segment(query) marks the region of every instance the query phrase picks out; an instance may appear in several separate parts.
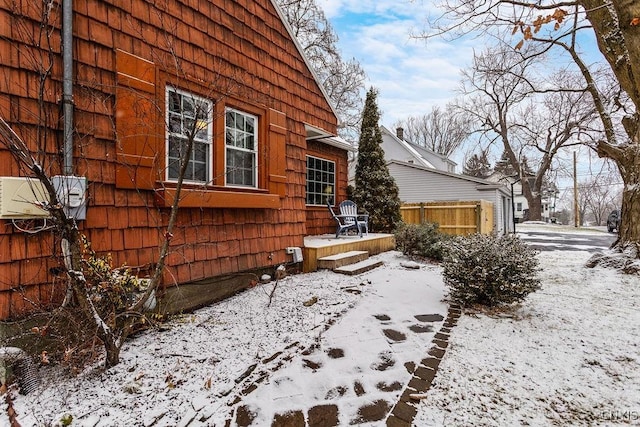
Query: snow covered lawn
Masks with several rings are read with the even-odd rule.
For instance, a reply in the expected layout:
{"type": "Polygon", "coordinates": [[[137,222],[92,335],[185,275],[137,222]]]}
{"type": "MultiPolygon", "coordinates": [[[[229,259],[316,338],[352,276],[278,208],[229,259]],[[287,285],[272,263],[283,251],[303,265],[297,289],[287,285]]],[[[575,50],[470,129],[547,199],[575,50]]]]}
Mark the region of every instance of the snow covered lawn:
{"type": "Polygon", "coordinates": [[[610,270],[583,268],[590,253],[555,251],[540,253],[542,289],[532,295],[518,308],[506,314],[464,314],[450,336],[450,344],[427,398],[421,402],[414,426],[524,426],[581,426],[627,424],[640,425],[640,279],[636,276],[626,276],[610,270]]]}
{"type": "MultiPolygon", "coordinates": [[[[106,372],[93,368],[73,378],[57,367],[40,368],[44,379],[38,390],[26,396],[15,395],[15,406],[21,426],[51,425],[67,413],[73,415],[73,426],[219,426],[239,417],[254,426],[271,425],[271,420],[289,410],[310,418],[314,408],[326,408],[338,425],[361,424],[381,426],[386,423],[360,417],[375,402],[378,408],[392,408],[411,377],[409,366],[423,359],[446,311],[440,267],[425,263],[415,270],[400,266],[405,259],[396,251],[376,256],[386,264],[361,276],[349,277],[326,271],[289,277],[279,283],[271,307],[266,307],[273,284],[258,286],[227,300],[169,322],[163,331],[148,331],[129,341],[123,350],[121,364],[106,372]]],[[[541,252],[542,288],[508,313],[465,313],[452,331],[446,352],[428,396],[419,402],[414,426],[561,426],[640,425],[640,278],[599,268],[589,269],[582,267],[591,254],[577,251],[541,252]]],[[[5,407],[0,407],[0,425],[8,425],[5,407]]]]}
{"type": "MultiPolygon", "coordinates": [[[[40,369],[45,376],[40,388],[26,396],[16,395],[15,407],[21,426],[50,425],[68,414],[73,416],[73,426],[224,426],[226,421],[240,417],[256,426],[270,425],[274,416],[292,410],[311,414],[310,408],[331,406],[340,425],[361,419],[363,408],[375,401],[381,408],[392,407],[411,375],[404,364],[418,361],[424,356],[447,311],[447,305],[442,302],[444,289],[438,265],[422,264],[413,270],[400,265],[408,259],[393,251],[376,256],[385,266],[357,276],[346,276],[326,271],[287,277],[278,284],[272,304],[268,303],[273,284],[260,285],[212,306],[178,318],[164,325],[163,331],[148,331],[129,341],[123,349],[120,364],[106,372],[96,368],[73,378],[54,368],[40,369]],[[425,323],[418,319],[425,315],[436,318],[425,323]]],[[[7,423],[4,409],[0,414],[0,425],[7,423]]]]}

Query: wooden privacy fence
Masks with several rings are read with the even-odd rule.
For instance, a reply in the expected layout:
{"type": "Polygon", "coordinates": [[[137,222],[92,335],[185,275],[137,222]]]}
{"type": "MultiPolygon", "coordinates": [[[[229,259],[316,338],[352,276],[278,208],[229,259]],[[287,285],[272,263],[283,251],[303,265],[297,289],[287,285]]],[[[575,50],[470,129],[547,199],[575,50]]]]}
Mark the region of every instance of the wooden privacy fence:
{"type": "Polygon", "coordinates": [[[456,201],[446,202],[442,201],[402,204],[401,209],[401,213],[403,221],[408,224],[437,223],[442,232],[453,235],[460,235],[476,233],[488,234],[492,232],[494,228],[494,211],[493,203],[483,200],[477,201],[456,201]]]}

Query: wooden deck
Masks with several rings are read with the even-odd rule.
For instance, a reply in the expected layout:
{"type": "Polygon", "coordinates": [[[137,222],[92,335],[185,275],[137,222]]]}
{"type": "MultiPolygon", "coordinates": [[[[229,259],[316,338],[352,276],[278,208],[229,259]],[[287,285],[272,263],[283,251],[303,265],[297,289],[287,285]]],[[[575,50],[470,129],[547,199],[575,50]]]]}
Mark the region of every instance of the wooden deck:
{"type": "Polygon", "coordinates": [[[383,252],[395,249],[395,239],[394,234],[370,233],[361,237],[356,235],[350,236],[341,236],[337,239],[334,234],[329,235],[311,236],[305,237],[303,251],[303,272],[311,272],[317,270],[317,259],[323,257],[351,251],[368,251],[370,256],[383,252]]]}

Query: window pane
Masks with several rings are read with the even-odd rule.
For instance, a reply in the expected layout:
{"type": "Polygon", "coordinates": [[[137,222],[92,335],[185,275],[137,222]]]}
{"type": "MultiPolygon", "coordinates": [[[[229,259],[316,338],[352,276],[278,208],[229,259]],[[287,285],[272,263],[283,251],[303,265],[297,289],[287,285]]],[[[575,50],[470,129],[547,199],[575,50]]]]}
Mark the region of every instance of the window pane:
{"type": "Polygon", "coordinates": [[[251,134],[246,134],[244,140],[244,148],[251,150],[254,150],[254,136],[251,134]]]}
{"type": "Polygon", "coordinates": [[[193,98],[190,96],[183,96],[182,101],[183,115],[190,117],[195,117],[195,107],[193,98]]]}
{"type": "Polygon", "coordinates": [[[207,102],[201,100],[197,100],[199,101],[196,101],[196,117],[198,120],[205,121],[205,122],[209,120],[209,106],[207,102]]]}
{"type": "Polygon", "coordinates": [[[194,175],[193,180],[196,181],[206,181],[207,175],[206,163],[202,163],[198,162],[200,163],[194,163],[194,175]]]}
{"type": "Polygon", "coordinates": [[[254,188],[258,186],[256,179],[258,163],[257,160],[257,119],[253,116],[241,112],[236,110],[227,110],[225,122],[226,124],[225,136],[226,142],[226,183],[229,185],[245,186],[254,188]]]}
{"type": "Polygon", "coordinates": [[[180,98],[181,98],[179,94],[175,92],[171,92],[170,91],[168,99],[169,97],[168,107],[170,112],[178,112],[182,109],[180,107],[181,103],[180,98]]]}
{"type": "Polygon", "coordinates": [[[179,164],[177,159],[174,159],[169,162],[168,168],[169,178],[172,179],[177,179],[179,174],[179,164]]]}
{"type": "Polygon", "coordinates": [[[182,123],[181,116],[174,113],[170,113],[169,120],[169,132],[175,132],[180,133],[182,130],[182,123]]]}
{"type": "Polygon", "coordinates": [[[246,119],[246,125],[245,129],[247,133],[252,134],[256,133],[255,132],[255,122],[254,118],[249,117],[247,118],[246,119]]]}
{"type": "Polygon", "coordinates": [[[306,203],[309,205],[322,205],[326,203],[327,198],[333,199],[335,194],[335,173],[334,175],[335,166],[334,162],[310,156],[307,156],[307,170],[306,203]]]}
{"type": "Polygon", "coordinates": [[[203,162],[201,163],[206,163],[208,156],[208,145],[206,144],[198,143],[194,143],[193,148],[193,159],[196,161],[203,162]]]}
{"type": "Polygon", "coordinates": [[[188,181],[207,183],[209,179],[211,164],[211,144],[212,102],[194,95],[171,88],[167,88],[167,134],[167,179],[174,180],[179,178],[180,163],[186,153],[187,144],[191,141],[193,145],[189,158],[185,159],[187,166],[184,179],[188,181]]]}
{"type": "Polygon", "coordinates": [[[231,112],[227,112],[226,115],[226,124],[227,128],[235,128],[235,113],[231,112]]]}

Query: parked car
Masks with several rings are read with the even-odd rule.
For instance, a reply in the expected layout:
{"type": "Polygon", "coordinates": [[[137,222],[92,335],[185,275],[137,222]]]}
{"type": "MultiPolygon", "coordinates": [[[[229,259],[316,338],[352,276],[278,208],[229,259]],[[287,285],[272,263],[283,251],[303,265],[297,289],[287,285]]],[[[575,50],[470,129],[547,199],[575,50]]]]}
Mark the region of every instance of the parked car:
{"type": "Polygon", "coordinates": [[[619,210],[613,210],[609,215],[607,221],[607,228],[609,232],[613,232],[614,230],[619,232],[620,221],[621,219],[619,210]]]}

